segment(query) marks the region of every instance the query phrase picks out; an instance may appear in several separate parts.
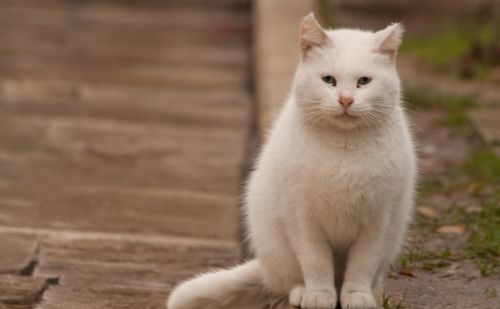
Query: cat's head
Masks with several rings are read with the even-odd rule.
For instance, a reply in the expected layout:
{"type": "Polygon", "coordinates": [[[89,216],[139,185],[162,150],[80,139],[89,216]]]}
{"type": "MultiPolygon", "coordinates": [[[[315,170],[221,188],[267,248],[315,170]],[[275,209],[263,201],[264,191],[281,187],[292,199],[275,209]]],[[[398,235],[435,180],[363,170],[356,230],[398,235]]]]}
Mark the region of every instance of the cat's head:
{"type": "Polygon", "coordinates": [[[324,30],[317,22],[311,13],[304,20],[300,29],[301,61],[294,82],[294,94],[297,102],[308,121],[334,126],[344,129],[351,129],[366,126],[375,126],[384,122],[393,111],[399,101],[400,93],[400,83],[395,66],[395,60],[403,31],[401,24],[392,24],[378,32],[344,29],[329,31],[324,30]]]}

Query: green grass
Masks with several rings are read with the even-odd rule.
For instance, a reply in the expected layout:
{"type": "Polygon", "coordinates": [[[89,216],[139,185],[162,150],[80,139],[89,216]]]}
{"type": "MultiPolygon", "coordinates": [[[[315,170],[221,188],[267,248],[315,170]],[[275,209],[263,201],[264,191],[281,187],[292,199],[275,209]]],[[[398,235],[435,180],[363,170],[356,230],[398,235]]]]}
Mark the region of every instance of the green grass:
{"type": "Polygon", "coordinates": [[[392,297],[388,295],[387,296],[384,292],[383,299],[383,309],[402,309],[406,308],[404,306],[405,297],[403,294],[403,298],[397,302],[394,302],[393,304],[392,297]]]}
{"type": "Polygon", "coordinates": [[[443,184],[437,180],[433,180],[423,179],[418,183],[418,187],[417,194],[418,195],[417,199],[420,200],[434,193],[439,192],[443,189],[443,184]]]}
{"type": "Polygon", "coordinates": [[[401,49],[404,51],[412,53],[423,60],[427,62],[437,69],[441,69],[446,65],[451,65],[454,61],[458,61],[464,55],[470,51],[471,47],[471,42],[468,36],[462,31],[456,28],[451,28],[441,33],[419,37],[409,37],[404,40],[401,49]]]}
{"type": "Polygon", "coordinates": [[[487,299],[488,298],[496,298],[497,296],[496,290],[493,286],[493,288],[486,288],[484,292],[484,293],[487,299]]]}
{"type": "Polygon", "coordinates": [[[415,89],[411,89],[406,90],[405,95],[406,100],[411,107],[422,108],[431,108],[447,110],[464,110],[476,106],[477,104],[475,100],[469,96],[443,95],[429,89],[419,88],[415,89]]]}
{"type": "Polygon", "coordinates": [[[426,63],[434,70],[456,77],[463,77],[465,71],[471,71],[467,74],[474,78],[482,78],[488,75],[492,67],[491,58],[488,53],[495,44],[496,37],[494,31],[495,25],[486,23],[484,24],[474,24],[466,23],[463,25],[449,28],[443,31],[429,35],[406,38],[403,42],[402,51],[412,54],[426,63]]]}
{"type": "Polygon", "coordinates": [[[409,270],[414,267],[419,266],[427,270],[432,270],[432,269],[445,267],[450,265],[449,259],[451,255],[451,251],[448,249],[438,252],[433,252],[427,251],[420,249],[414,249],[406,252],[398,257],[399,266],[403,269],[409,270]]]}
{"type": "Polygon", "coordinates": [[[497,196],[488,201],[484,204],[481,212],[469,218],[468,223],[469,229],[471,233],[465,250],[467,257],[475,261],[479,269],[483,275],[489,275],[497,272],[500,261],[500,192],[497,196]]]}
{"type": "Polygon", "coordinates": [[[500,159],[493,151],[486,149],[479,151],[472,154],[465,164],[465,170],[473,177],[479,181],[489,184],[500,184],[500,159]]]}
{"type": "Polygon", "coordinates": [[[469,96],[464,96],[442,95],[428,89],[408,89],[405,96],[407,104],[411,107],[415,108],[436,109],[446,111],[446,116],[438,123],[445,125],[457,127],[463,127],[469,125],[469,120],[466,113],[467,110],[477,105],[477,102],[469,96]]]}
{"type": "Polygon", "coordinates": [[[325,28],[332,28],[335,26],[334,19],[334,15],[333,4],[331,0],[316,0],[317,2],[318,12],[320,13],[321,23],[325,28]]]}
{"type": "Polygon", "coordinates": [[[449,111],[446,117],[440,121],[441,124],[449,126],[458,127],[463,127],[468,125],[469,123],[469,119],[465,112],[461,110],[451,110],[453,111],[449,111]]]}
{"type": "Polygon", "coordinates": [[[469,175],[475,179],[473,183],[483,187],[488,187],[493,191],[483,204],[481,212],[465,218],[470,232],[470,236],[465,251],[467,256],[475,261],[483,275],[488,275],[497,272],[500,264],[500,164],[500,158],[492,151],[488,149],[483,149],[472,154],[464,165],[464,169],[469,175]]]}
{"type": "MultiPolygon", "coordinates": [[[[492,151],[485,147],[471,154],[464,164],[453,169],[453,173],[459,173],[469,175],[468,180],[464,180],[444,186],[436,181],[428,181],[421,183],[421,195],[426,195],[438,192],[444,194],[459,190],[466,190],[479,201],[482,207],[479,213],[471,214],[466,212],[464,208],[458,207],[451,207],[445,212],[441,212],[438,218],[422,223],[424,228],[433,229],[443,225],[458,224],[465,224],[469,235],[464,249],[465,257],[475,262],[483,275],[498,273],[500,262],[500,158],[492,151]]],[[[410,269],[416,266],[430,270],[448,266],[450,254],[448,250],[436,253],[413,249],[399,257],[399,266],[404,269],[410,269]]],[[[468,106],[469,103],[461,105],[468,106]]]]}

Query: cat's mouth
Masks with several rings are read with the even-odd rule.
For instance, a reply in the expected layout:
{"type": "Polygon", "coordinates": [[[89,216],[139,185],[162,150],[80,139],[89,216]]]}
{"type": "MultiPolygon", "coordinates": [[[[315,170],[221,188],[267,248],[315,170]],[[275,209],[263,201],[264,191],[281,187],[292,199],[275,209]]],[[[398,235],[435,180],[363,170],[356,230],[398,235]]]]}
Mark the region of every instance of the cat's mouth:
{"type": "Polygon", "coordinates": [[[346,110],[343,110],[345,111],[341,114],[336,117],[346,118],[350,118],[354,119],[359,117],[351,114],[346,110]]]}

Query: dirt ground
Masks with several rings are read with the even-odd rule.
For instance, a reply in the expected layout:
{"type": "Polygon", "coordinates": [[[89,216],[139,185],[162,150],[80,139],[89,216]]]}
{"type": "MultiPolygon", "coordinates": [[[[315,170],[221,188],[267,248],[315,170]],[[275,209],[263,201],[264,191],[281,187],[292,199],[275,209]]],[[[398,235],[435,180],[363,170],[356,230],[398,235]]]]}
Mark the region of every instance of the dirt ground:
{"type": "Polygon", "coordinates": [[[466,215],[473,215],[481,211],[481,202],[492,194],[493,187],[484,187],[480,193],[474,191],[470,186],[470,179],[460,168],[471,154],[482,146],[480,139],[474,132],[465,132],[460,128],[445,126],[438,122],[445,117],[444,111],[413,109],[410,114],[420,154],[420,197],[417,202],[415,221],[410,233],[409,243],[399,263],[389,275],[386,289],[393,305],[387,308],[397,308],[394,304],[401,304],[403,308],[500,308],[499,301],[496,295],[500,289],[500,277],[496,274],[482,275],[476,264],[465,256],[464,251],[470,234],[467,225],[454,214],[465,212],[466,215]],[[426,183],[435,183],[439,188],[425,189],[426,183]],[[422,193],[429,189],[431,193],[422,193]]]}

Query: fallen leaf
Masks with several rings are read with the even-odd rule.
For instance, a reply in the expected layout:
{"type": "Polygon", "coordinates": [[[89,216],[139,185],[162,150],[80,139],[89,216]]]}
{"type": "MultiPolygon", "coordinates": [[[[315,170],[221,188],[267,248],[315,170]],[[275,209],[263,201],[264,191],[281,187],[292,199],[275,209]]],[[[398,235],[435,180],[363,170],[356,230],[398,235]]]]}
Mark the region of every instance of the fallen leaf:
{"type": "Polygon", "coordinates": [[[449,234],[463,234],[465,231],[465,226],[463,225],[444,225],[446,226],[442,226],[439,228],[437,230],[438,233],[449,234]]]}
{"type": "Polygon", "coordinates": [[[410,270],[406,269],[402,269],[398,272],[402,275],[410,277],[415,277],[415,276],[410,270]]]}
{"type": "Polygon", "coordinates": [[[435,218],[437,217],[437,213],[433,208],[426,206],[421,206],[417,207],[417,212],[421,215],[428,218],[435,218]]]}

